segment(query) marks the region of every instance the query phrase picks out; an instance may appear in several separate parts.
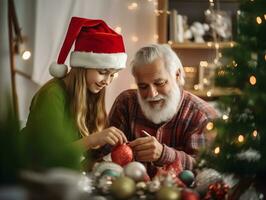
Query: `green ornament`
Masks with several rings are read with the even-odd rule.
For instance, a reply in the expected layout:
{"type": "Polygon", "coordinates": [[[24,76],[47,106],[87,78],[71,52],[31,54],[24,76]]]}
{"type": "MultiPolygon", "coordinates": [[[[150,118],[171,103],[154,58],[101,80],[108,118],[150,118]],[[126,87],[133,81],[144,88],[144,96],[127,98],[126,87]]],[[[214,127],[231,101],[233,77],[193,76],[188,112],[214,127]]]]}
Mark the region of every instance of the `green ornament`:
{"type": "Polygon", "coordinates": [[[186,170],[182,171],[179,175],[179,177],[183,183],[184,183],[188,186],[192,186],[190,185],[194,182],[195,178],[195,177],[192,171],[188,170],[186,170]]]}
{"type": "Polygon", "coordinates": [[[122,176],[116,179],[111,186],[110,190],[113,195],[118,199],[127,199],[134,195],[136,188],[135,182],[130,178],[122,176]]]}
{"type": "Polygon", "coordinates": [[[105,175],[113,177],[117,177],[120,176],[120,173],[111,169],[106,169],[108,170],[103,171],[101,175],[104,176],[105,175]]]}
{"type": "Polygon", "coordinates": [[[179,192],[178,188],[166,186],[163,186],[156,194],[156,200],[180,200],[180,190],[179,192]]]}

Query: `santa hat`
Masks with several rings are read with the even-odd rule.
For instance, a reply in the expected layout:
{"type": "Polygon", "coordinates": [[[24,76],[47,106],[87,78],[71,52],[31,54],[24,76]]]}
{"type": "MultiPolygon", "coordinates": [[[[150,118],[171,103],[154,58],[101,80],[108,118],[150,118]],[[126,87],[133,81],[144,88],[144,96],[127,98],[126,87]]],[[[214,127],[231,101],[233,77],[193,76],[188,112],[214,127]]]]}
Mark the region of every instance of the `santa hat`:
{"type": "Polygon", "coordinates": [[[102,69],[107,68],[120,69],[125,68],[127,57],[125,50],[122,36],[117,33],[110,28],[103,20],[98,20],[88,19],[76,17],[72,17],[71,21],[69,25],[67,33],[56,63],[51,64],[49,71],[52,76],[59,78],[64,77],[67,73],[67,67],[64,63],[75,40],[75,47],[73,52],[71,52],[70,59],[70,67],[97,68],[102,69]]]}

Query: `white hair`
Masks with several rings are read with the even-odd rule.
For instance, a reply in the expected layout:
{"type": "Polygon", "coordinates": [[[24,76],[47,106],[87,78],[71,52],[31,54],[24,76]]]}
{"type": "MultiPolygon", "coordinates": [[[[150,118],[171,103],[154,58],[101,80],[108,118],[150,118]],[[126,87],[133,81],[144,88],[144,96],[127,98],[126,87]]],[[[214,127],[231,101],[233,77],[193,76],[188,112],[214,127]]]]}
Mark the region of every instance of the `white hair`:
{"type": "Polygon", "coordinates": [[[169,73],[171,76],[175,78],[176,76],[177,71],[179,71],[179,78],[178,82],[181,86],[185,84],[185,79],[184,81],[185,75],[184,70],[181,62],[179,58],[176,53],[172,50],[170,46],[166,44],[152,44],[147,46],[143,47],[137,51],[132,61],[131,62],[132,72],[133,76],[135,72],[135,69],[139,67],[144,64],[149,64],[153,62],[157,59],[159,58],[163,59],[166,69],[169,73]]]}

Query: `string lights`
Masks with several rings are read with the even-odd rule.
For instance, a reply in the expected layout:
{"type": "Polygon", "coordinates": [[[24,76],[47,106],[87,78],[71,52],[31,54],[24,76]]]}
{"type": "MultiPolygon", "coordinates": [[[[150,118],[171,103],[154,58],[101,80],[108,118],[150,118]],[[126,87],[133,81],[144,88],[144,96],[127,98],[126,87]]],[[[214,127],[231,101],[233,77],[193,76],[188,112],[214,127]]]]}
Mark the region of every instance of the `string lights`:
{"type": "Polygon", "coordinates": [[[243,143],[244,141],[244,136],[243,135],[239,135],[238,137],[238,141],[239,143],[243,143]]]}
{"type": "Polygon", "coordinates": [[[249,81],[251,85],[255,85],[256,83],[256,77],[252,75],[251,77],[250,75],[249,81]]]}
{"type": "Polygon", "coordinates": [[[215,148],[214,151],[215,154],[219,154],[220,152],[220,147],[219,146],[215,148]]]}

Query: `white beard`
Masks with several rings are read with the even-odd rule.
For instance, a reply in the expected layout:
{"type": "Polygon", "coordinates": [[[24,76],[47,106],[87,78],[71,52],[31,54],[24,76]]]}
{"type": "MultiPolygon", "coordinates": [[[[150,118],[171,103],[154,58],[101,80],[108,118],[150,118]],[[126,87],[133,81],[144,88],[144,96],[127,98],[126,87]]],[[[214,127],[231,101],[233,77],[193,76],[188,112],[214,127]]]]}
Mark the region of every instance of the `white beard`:
{"type": "Polygon", "coordinates": [[[152,121],[153,123],[158,124],[165,122],[169,120],[177,113],[178,105],[180,101],[181,97],[181,92],[179,87],[176,82],[175,83],[172,89],[169,94],[170,95],[157,95],[157,96],[153,98],[143,99],[138,92],[138,101],[143,112],[146,118],[152,121]],[[152,108],[148,102],[150,100],[161,100],[159,99],[164,99],[164,104],[162,108],[160,105],[155,106],[155,108],[152,108]]]}

